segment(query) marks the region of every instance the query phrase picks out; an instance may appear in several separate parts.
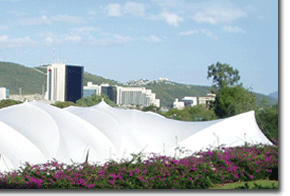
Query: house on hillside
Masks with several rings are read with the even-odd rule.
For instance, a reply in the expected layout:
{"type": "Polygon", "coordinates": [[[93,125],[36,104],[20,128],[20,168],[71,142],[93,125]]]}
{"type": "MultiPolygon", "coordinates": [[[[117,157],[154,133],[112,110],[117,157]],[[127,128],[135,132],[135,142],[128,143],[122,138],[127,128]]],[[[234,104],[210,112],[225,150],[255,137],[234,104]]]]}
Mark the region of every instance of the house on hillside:
{"type": "Polygon", "coordinates": [[[210,103],[214,102],[215,100],[216,95],[211,93],[209,93],[205,96],[199,97],[198,102],[199,100],[199,105],[203,105],[202,104],[206,106],[207,107],[208,107],[210,103]]]}
{"type": "Polygon", "coordinates": [[[185,96],[185,97],[180,100],[180,102],[177,98],[175,101],[174,103],[173,101],[173,108],[177,108],[177,109],[181,110],[185,107],[192,107],[198,104],[197,101],[197,97],[191,97],[185,96]]]}

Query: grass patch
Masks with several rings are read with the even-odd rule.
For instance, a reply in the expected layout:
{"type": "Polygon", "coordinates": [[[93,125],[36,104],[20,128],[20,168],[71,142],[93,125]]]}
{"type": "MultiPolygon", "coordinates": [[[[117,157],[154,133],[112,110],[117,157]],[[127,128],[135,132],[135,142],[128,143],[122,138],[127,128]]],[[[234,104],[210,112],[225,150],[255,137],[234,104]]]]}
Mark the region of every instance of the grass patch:
{"type": "Polygon", "coordinates": [[[219,184],[208,189],[278,189],[278,181],[272,180],[255,180],[257,181],[241,182],[229,183],[223,184],[219,184]]]}

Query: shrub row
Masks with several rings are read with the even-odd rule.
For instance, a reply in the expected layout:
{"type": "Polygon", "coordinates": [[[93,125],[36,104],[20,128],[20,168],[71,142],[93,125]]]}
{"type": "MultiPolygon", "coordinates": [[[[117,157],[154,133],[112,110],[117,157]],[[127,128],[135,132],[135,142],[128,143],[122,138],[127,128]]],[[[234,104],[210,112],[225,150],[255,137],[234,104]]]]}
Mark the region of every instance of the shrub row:
{"type": "Polygon", "coordinates": [[[96,164],[80,163],[82,164],[73,163],[69,165],[59,163],[56,159],[43,164],[35,165],[26,164],[16,171],[0,174],[0,188],[3,189],[97,189],[207,189],[216,184],[220,184],[241,181],[251,181],[259,179],[273,179],[278,180],[278,147],[258,145],[252,146],[246,145],[242,147],[232,148],[227,148],[221,147],[213,150],[201,151],[188,157],[178,159],[173,157],[163,156],[151,153],[146,155],[142,154],[134,155],[132,160],[125,160],[118,162],[110,161],[101,166],[96,164]]]}

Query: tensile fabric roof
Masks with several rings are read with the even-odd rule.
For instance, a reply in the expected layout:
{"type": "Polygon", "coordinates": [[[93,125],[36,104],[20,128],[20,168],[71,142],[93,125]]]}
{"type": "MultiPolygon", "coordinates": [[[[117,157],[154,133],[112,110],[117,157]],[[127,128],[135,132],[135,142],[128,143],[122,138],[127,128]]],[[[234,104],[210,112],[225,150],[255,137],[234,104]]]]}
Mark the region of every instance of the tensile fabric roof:
{"type": "Polygon", "coordinates": [[[74,162],[84,162],[87,158],[89,162],[98,163],[103,163],[112,159],[117,160],[130,157],[132,153],[158,153],[173,156],[178,155],[179,149],[186,150],[191,153],[223,145],[226,147],[232,147],[244,145],[246,141],[251,144],[263,144],[270,145],[272,144],[265,136],[259,128],[256,122],[254,111],[252,111],[228,118],[210,121],[194,122],[187,122],[169,119],[152,112],[146,112],[135,110],[126,110],[112,107],[108,105],[103,101],[94,106],[88,107],[81,107],[71,106],[61,109],[51,105],[39,102],[33,101],[4,108],[0,110],[0,172],[9,171],[17,169],[26,162],[33,164],[39,164],[54,159],[67,164],[74,162]]]}

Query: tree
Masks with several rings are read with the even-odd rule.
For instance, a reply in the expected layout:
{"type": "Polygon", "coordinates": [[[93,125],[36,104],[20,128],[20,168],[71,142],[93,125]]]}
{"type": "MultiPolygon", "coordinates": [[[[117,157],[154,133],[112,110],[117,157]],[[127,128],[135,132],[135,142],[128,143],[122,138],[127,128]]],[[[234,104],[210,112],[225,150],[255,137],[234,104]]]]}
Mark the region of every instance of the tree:
{"type": "Polygon", "coordinates": [[[197,106],[189,107],[185,107],[184,109],[180,110],[173,108],[163,114],[165,117],[170,118],[177,120],[188,121],[205,121],[217,119],[217,118],[213,110],[207,109],[205,106],[201,105],[195,105],[197,106]]]}
{"type": "Polygon", "coordinates": [[[192,121],[196,121],[198,120],[205,121],[217,119],[217,118],[213,110],[211,109],[207,109],[206,106],[202,105],[195,105],[197,106],[189,107],[188,106],[189,113],[191,116],[192,121]]]}
{"type": "Polygon", "coordinates": [[[214,110],[216,115],[221,118],[229,117],[232,116],[252,110],[256,110],[257,109],[255,96],[249,91],[245,89],[241,86],[237,86],[233,87],[224,87],[219,91],[218,92],[215,100],[213,103],[214,110]]]}
{"type": "Polygon", "coordinates": [[[108,104],[112,106],[116,106],[116,104],[114,102],[109,99],[109,97],[103,94],[101,96],[94,94],[90,97],[84,97],[76,101],[76,105],[79,106],[83,106],[83,107],[96,105],[97,104],[101,102],[102,100],[103,98],[104,100],[104,101],[108,104]]]}
{"type": "Polygon", "coordinates": [[[75,106],[75,103],[70,101],[63,102],[59,101],[55,102],[54,104],[50,104],[52,105],[60,108],[64,108],[72,105],[75,106]]]}
{"type": "Polygon", "coordinates": [[[274,104],[276,105],[268,106],[267,106],[260,110],[256,112],[256,117],[259,127],[266,136],[270,139],[274,139],[278,141],[278,115],[279,117],[278,108],[278,104],[274,104]]]}
{"type": "Polygon", "coordinates": [[[208,66],[208,74],[207,79],[211,78],[212,76],[214,85],[213,86],[213,90],[214,94],[215,92],[220,90],[225,87],[229,86],[233,86],[239,83],[238,82],[240,79],[239,72],[236,68],[235,70],[227,64],[222,64],[218,62],[215,64],[211,64],[213,65],[208,66]]]}
{"type": "Polygon", "coordinates": [[[152,105],[145,107],[141,110],[143,111],[147,112],[145,111],[150,111],[159,113],[161,108],[153,105],[152,105]]]}

